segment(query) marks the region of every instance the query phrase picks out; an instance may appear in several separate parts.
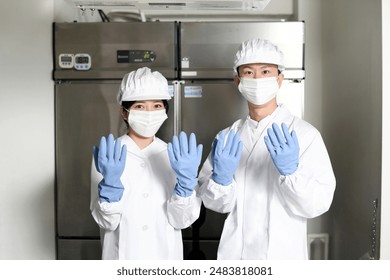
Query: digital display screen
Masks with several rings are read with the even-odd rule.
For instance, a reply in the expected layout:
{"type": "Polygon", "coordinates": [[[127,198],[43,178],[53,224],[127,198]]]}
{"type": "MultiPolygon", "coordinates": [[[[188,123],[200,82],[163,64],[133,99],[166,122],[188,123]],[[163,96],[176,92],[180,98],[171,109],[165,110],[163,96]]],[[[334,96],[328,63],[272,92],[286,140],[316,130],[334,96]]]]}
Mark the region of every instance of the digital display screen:
{"type": "Polygon", "coordinates": [[[62,62],[71,62],[72,61],[72,57],[70,56],[62,56],[61,59],[62,62]]]}
{"type": "Polygon", "coordinates": [[[148,50],[118,50],[117,53],[117,62],[120,63],[133,63],[144,62],[142,63],[149,62],[154,62],[156,58],[156,55],[154,51],[148,50]]]}
{"type": "Polygon", "coordinates": [[[76,57],[76,63],[81,64],[88,64],[89,62],[89,58],[86,56],[80,56],[76,57]]]}

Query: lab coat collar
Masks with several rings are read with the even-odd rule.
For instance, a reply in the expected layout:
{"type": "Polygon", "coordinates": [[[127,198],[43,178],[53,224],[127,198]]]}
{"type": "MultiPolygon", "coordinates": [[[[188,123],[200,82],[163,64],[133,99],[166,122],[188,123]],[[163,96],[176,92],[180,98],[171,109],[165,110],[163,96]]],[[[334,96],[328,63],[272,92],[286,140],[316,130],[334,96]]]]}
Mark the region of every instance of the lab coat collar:
{"type": "Polygon", "coordinates": [[[153,142],[143,149],[141,150],[133,140],[133,139],[126,134],[121,137],[121,140],[122,144],[126,144],[127,148],[127,151],[140,157],[149,157],[155,154],[160,153],[167,150],[167,144],[157,137],[154,136],[153,141],[153,142]]]}
{"type": "Polygon", "coordinates": [[[275,118],[278,114],[281,109],[278,105],[274,112],[258,122],[254,120],[251,119],[249,115],[247,117],[244,124],[243,129],[241,136],[241,139],[245,148],[250,152],[252,151],[254,147],[257,143],[259,139],[263,138],[263,136],[266,132],[266,128],[270,126],[270,124],[275,118]],[[253,134],[257,134],[255,135],[257,136],[253,137],[253,134]],[[254,138],[256,138],[255,142],[253,139],[254,138]]]}

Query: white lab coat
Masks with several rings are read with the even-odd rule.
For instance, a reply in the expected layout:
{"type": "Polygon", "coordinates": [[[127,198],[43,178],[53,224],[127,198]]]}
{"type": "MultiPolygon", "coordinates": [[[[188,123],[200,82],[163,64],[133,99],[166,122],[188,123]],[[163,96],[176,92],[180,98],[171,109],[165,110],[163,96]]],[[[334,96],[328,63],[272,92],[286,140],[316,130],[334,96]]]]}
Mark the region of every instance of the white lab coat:
{"type": "Polygon", "coordinates": [[[336,182],[328,154],[320,133],[308,123],[292,115],[285,106],[280,105],[275,112],[258,123],[248,117],[237,121],[225,131],[233,130],[238,132],[243,143],[243,150],[239,165],[235,173],[232,184],[228,186],[219,185],[210,178],[212,171],[210,155],[202,167],[199,177],[200,191],[204,205],[208,208],[221,213],[226,213],[230,212],[225,222],[218,250],[218,259],[307,259],[307,238],[306,223],[307,219],[321,215],[329,209],[332,201],[336,182]],[[267,129],[275,122],[280,126],[283,121],[290,129],[296,131],[300,148],[298,169],[293,174],[286,176],[280,175],[272,160],[264,142],[264,136],[267,135],[267,129]]]}
{"type": "Polygon", "coordinates": [[[201,201],[195,190],[190,197],[184,198],[180,197],[174,193],[176,178],[169,161],[167,151],[167,144],[156,137],[152,143],[144,149],[140,150],[133,140],[128,135],[124,135],[120,138],[122,145],[127,144],[127,157],[124,171],[121,180],[124,186],[124,192],[120,201],[112,203],[100,202],[98,196],[98,184],[103,176],[97,172],[93,161],[91,173],[91,209],[92,215],[101,230],[102,254],[102,259],[153,259],[157,260],[168,259],[183,259],[183,251],[181,230],[191,225],[199,216],[201,201]]]}

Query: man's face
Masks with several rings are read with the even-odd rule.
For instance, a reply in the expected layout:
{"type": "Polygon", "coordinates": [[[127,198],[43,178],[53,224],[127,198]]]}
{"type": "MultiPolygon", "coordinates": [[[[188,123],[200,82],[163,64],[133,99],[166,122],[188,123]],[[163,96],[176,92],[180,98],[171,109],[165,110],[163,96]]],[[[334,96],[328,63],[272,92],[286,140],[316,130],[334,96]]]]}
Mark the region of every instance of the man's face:
{"type": "MultiPolygon", "coordinates": [[[[262,78],[277,77],[279,86],[280,87],[282,83],[284,76],[283,74],[279,74],[278,70],[278,66],[274,64],[254,63],[252,64],[247,64],[239,66],[238,71],[239,77],[242,78],[258,78],[256,79],[262,78]]],[[[238,85],[240,80],[235,77],[236,84],[238,85]]]]}
{"type": "Polygon", "coordinates": [[[272,64],[268,64],[257,63],[253,64],[249,64],[241,65],[238,70],[239,70],[239,74],[240,78],[261,78],[274,77],[278,76],[278,69],[277,65],[272,64]]]}

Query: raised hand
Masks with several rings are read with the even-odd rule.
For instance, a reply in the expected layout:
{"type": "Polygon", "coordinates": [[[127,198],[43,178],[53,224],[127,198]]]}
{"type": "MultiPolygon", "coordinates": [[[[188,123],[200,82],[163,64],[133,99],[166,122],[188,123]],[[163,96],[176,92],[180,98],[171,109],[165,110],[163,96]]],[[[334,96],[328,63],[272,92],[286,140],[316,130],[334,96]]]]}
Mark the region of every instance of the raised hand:
{"type": "Polygon", "coordinates": [[[243,146],[238,134],[231,130],[226,141],[226,144],[224,145],[226,133],[223,130],[218,137],[214,140],[213,145],[212,159],[213,163],[213,170],[212,179],[217,183],[221,185],[228,185],[232,182],[234,173],[238,166],[240,159],[242,151],[243,146]]]}
{"type": "Polygon", "coordinates": [[[100,200],[108,202],[116,202],[120,200],[123,194],[124,188],[120,178],[123,172],[125,166],[126,160],[127,150],[126,145],[121,146],[121,142],[118,138],[115,142],[112,133],[107,138],[107,139],[103,136],[100,141],[99,148],[94,146],[93,151],[94,156],[95,164],[97,171],[103,175],[103,178],[98,187],[100,200]]]}
{"type": "Polygon", "coordinates": [[[299,145],[296,133],[294,130],[290,133],[285,123],[281,125],[283,131],[283,135],[277,124],[273,123],[271,128],[267,129],[268,136],[265,136],[264,139],[265,143],[273,161],[280,174],[286,176],[291,174],[295,172],[298,167],[299,161],[299,145]]]}
{"type": "Polygon", "coordinates": [[[185,132],[179,133],[180,141],[177,136],[173,136],[172,143],[168,143],[168,154],[171,165],[176,175],[177,179],[177,183],[175,187],[175,193],[182,197],[187,197],[191,195],[194,189],[197,184],[197,180],[198,170],[200,163],[202,155],[203,146],[201,144],[197,145],[196,140],[195,134],[191,133],[190,136],[189,141],[187,140],[187,136],[185,132]]]}

